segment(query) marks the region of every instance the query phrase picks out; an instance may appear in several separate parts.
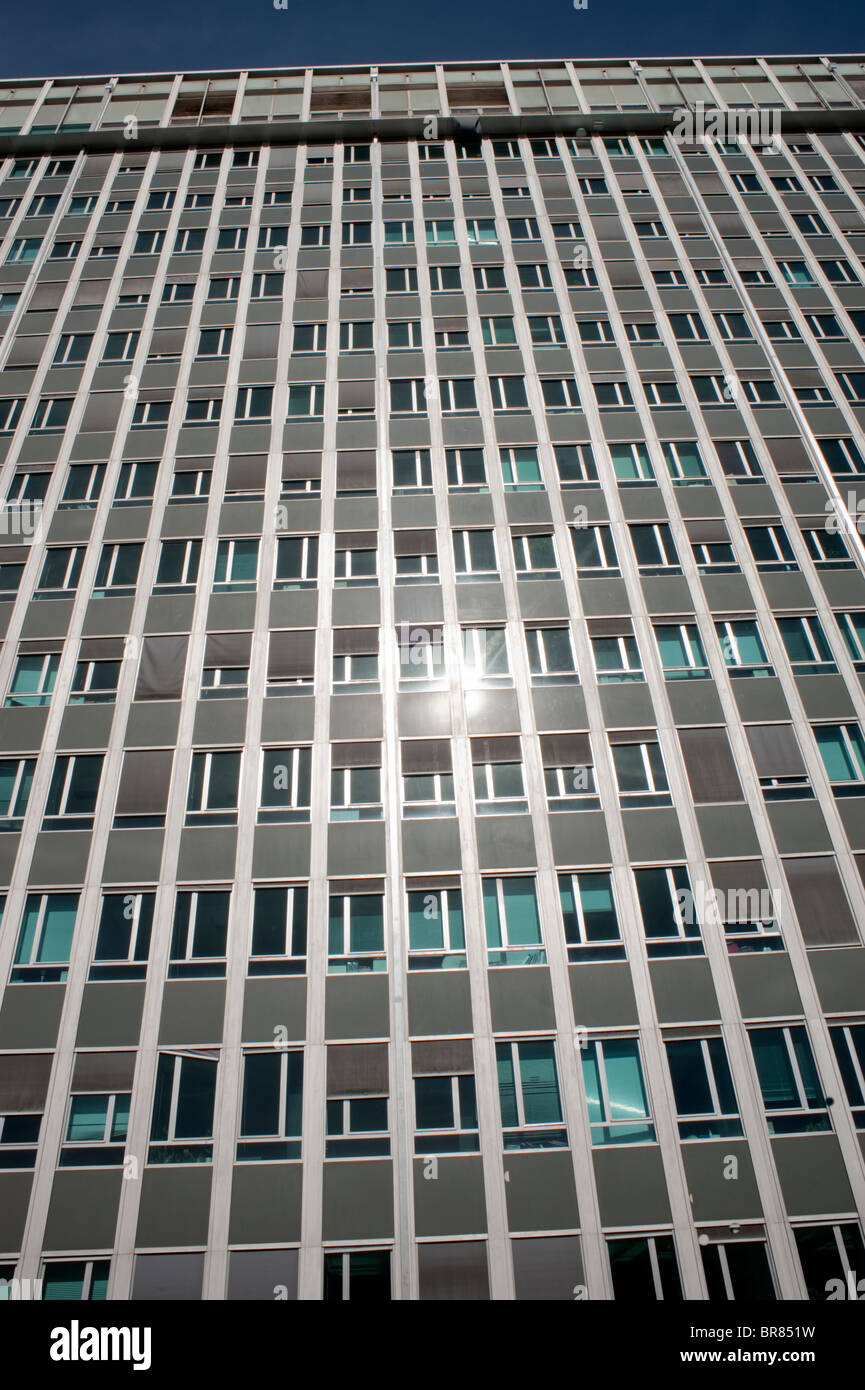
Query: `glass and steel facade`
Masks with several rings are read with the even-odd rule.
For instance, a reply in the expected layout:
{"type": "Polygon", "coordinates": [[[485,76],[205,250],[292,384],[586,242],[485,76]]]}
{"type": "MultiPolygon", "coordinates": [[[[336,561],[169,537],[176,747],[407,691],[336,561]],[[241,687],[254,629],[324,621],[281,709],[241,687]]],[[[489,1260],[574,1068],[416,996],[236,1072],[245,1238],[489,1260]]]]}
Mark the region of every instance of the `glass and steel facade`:
{"type": "Polygon", "coordinates": [[[25,81],[0,92],[0,1280],[41,1280],[42,1297],[74,1299],[821,1299],[865,1270],[865,693],[865,58],[850,55],[173,74],[25,81]]]}

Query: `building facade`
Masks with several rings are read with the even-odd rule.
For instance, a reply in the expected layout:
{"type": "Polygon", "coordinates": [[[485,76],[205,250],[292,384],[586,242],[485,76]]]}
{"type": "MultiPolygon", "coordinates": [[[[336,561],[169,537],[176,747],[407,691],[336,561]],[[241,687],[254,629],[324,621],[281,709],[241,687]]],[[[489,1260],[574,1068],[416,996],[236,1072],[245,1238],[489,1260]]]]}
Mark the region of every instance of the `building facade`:
{"type": "Polygon", "coordinates": [[[865,1274],[865,693],[865,363],[865,59],[803,57],[178,74],[8,83],[0,90],[0,880],[0,1276],[5,1297],[223,1299],[819,1299],[849,1297],[865,1274]]]}

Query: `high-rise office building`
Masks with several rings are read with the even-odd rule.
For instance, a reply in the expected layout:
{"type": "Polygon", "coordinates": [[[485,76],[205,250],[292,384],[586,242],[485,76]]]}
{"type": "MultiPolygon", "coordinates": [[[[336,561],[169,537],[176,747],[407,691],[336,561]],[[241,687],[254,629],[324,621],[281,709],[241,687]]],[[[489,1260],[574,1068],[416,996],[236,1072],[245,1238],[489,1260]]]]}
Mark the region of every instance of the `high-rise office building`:
{"type": "Polygon", "coordinates": [[[827,1299],[865,1272],[865,1165],[865,548],[865,59],[802,57],[217,72],[8,82],[0,90],[0,851],[0,1279],[38,1280],[45,1299],[827,1299]]]}

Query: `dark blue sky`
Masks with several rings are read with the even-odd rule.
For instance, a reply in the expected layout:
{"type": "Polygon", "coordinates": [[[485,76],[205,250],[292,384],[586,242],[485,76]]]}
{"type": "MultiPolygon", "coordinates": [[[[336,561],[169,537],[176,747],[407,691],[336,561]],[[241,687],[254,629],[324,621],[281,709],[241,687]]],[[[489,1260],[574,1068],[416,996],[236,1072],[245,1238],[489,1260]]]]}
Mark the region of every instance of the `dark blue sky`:
{"type": "Polygon", "coordinates": [[[6,1],[0,14],[0,73],[3,77],[210,68],[497,58],[659,56],[670,54],[853,52],[865,49],[865,6],[861,0],[634,0],[588,0],[588,9],[576,12],[570,0],[402,0],[288,0],[288,9],[275,10],[271,0],[59,0],[6,1]]]}

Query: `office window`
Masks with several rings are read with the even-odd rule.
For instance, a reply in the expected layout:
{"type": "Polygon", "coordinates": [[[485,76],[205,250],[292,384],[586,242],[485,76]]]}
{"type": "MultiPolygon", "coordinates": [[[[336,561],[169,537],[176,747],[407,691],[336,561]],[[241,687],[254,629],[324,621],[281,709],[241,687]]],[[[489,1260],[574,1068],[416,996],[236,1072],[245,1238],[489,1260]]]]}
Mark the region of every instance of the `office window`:
{"type": "Polygon", "coordinates": [[[857,670],[865,670],[865,612],[842,612],[834,614],[849,654],[857,670]]]}
{"type": "Polygon", "coordinates": [[[62,433],[65,428],[69,418],[73,401],[73,397],[63,398],[52,398],[44,397],[39,400],[30,425],[30,432],[55,433],[62,433]]]}
{"type": "Polygon", "coordinates": [[[275,574],[273,588],[281,590],[305,588],[315,588],[317,583],[319,539],[317,535],[280,537],[277,540],[275,574]]]}
{"type": "Polygon", "coordinates": [[[532,681],[532,685],[552,685],[577,683],[578,677],[570,630],[566,624],[545,626],[527,626],[525,632],[532,681]]]}
{"type": "Polygon", "coordinates": [[[507,289],[507,284],[503,265],[479,265],[472,268],[475,287],[478,292],[502,290],[507,289]]]}
{"type": "Polygon", "coordinates": [[[182,1054],[164,1051],[158,1054],[155,1090],[147,1162],[153,1164],[181,1163],[207,1163],[211,1161],[214,1108],[218,1059],[212,1054],[186,1052],[182,1054]]]}
{"type": "MultiPolygon", "coordinates": [[[[10,1111],[0,1114],[0,1171],[20,1170],[25,1171],[35,1168],[37,1149],[43,1115],[30,1108],[42,1103],[32,1094],[10,1102],[10,1111]]],[[[8,1266],[0,1266],[0,1280],[12,1279],[15,1267],[14,1261],[8,1266]]],[[[0,1281],[0,1301],[7,1301],[10,1297],[9,1287],[0,1281]]],[[[14,1065],[16,1059],[10,1059],[14,1065]]]]}
{"type": "Polygon", "coordinates": [[[67,1108],[64,1144],[60,1150],[59,1167],[87,1167],[119,1165],[123,1162],[130,1107],[132,1070],[135,1054],[126,1054],[78,1054],[72,1094],[67,1108]],[[77,1074],[81,1062],[86,1063],[92,1059],[107,1069],[124,1070],[130,1089],[103,1093],[91,1091],[89,1078],[79,1081],[77,1074]],[[83,1091],[82,1082],[89,1087],[83,1091]]]}
{"type": "MultiPolygon", "coordinates": [[[[132,423],[132,428],[160,428],[168,424],[171,407],[171,401],[167,399],[154,399],[152,400],[139,400],[134,407],[132,423]]],[[[207,402],[195,402],[196,407],[200,405],[206,406],[207,402]]]]}
{"type": "MultiPolygon", "coordinates": [[[[57,366],[80,364],[86,361],[93,338],[92,334],[75,333],[61,335],[55,354],[52,365],[57,366]]],[[[109,334],[109,340],[114,335],[109,334]]],[[[137,340],[137,334],[133,337],[137,340]]]]}
{"type": "Polygon", "coordinates": [[[560,443],[553,447],[560,484],[565,488],[590,484],[598,485],[598,469],[595,465],[595,457],[590,443],[560,443]]]}
{"type": "Polygon", "coordinates": [[[670,528],[668,523],[637,523],[628,527],[640,572],[644,576],[669,573],[681,573],[681,568],[670,528]]]}
{"type": "Polygon", "coordinates": [[[513,682],[510,671],[505,627],[495,628],[468,627],[463,629],[463,676],[465,687],[470,688],[477,686],[511,686],[513,682]]]}
{"type": "Polygon", "coordinates": [[[556,313],[552,315],[529,315],[528,320],[529,330],[532,343],[535,347],[558,346],[565,346],[566,340],[561,319],[556,313]]]}
{"type": "Polygon", "coordinates": [[[566,871],[558,874],[559,895],[569,963],[574,964],[582,961],[625,960],[625,951],[617,915],[610,871],[566,871]]]}
{"type": "Polygon", "coordinates": [[[234,419],[236,423],[251,421],[258,421],[269,420],[271,416],[273,387],[239,387],[236,399],[234,419]]]}
{"type": "Polygon", "coordinates": [[[797,1226],[793,1228],[798,1253],[805,1279],[809,1299],[823,1302],[831,1296],[849,1298],[851,1286],[858,1291],[861,1268],[865,1267],[865,1245],[860,1228],[855,1221],[817,1225],[797,1226]]]}
{"type": "Polygon", "coordinates": [[[222,539],[218,542],[213,589],[214,593],[246,591],[253,591],[256,587],[259,543],[258,539],[222,539]]]}
{"type": "Polygon", "coordinates": [[[700,341],[708,341],[708,335],[700,315],[695,311],[677,314],[673,313],[668,315],[669,323],[677,342],[700,341]]]}
{"type": "Polygon", "coordinates": [[[450,744],[447,739],[435,740],[415,740],[403,741],[401,747],[402,783],[403,799],[402,812],[404,818],[451,817],[456,814],[450,744]]]}
{"type": "Polygon", "coordinates": [[[332,884],[329,900],[328,939],[328,973],[382,972],[387,968],[384,939],[384,899],[382,892],[366,893],[360,890],[360,885],[348,885],[351,891],[333,891],[340,886],[332,884]]]}
{"type": "Polygon", "coordinates": [[[311,749],[307,747],[267,748],[262,749],[261,778],[257,823],[295,823],[309,821],[311,761],[311,749]]]}
{"type": "Polygon", "coordinates": [[[393,450],[392,455],[392,462],[394,493],[398,494],[423,491],[427,492],[432,490],[432,478],[431,455],[429,449],[414,449],[410,450],[393,450]]]}
{"type": "Polygon", "coordinates": [[[570,528],[578,574],[587,577],[597,572],[619,575],[619,568],[610,525],[593,525],[575,526],[570,528]]]}
{"type": "Polygon", "coordinates": [[[337,533],[335,543],[335,552],[334,583],[336,588],[369,586],[377,584],[377,567],[376,532],[360,532],[356,533],[337,533]]]}
{"type": "Polygon", "coordinates": [[[563,1124],[556,1063],[554,1041],[545,1039],[496,1042],[496,1057],[501,1118],[505,1151],[567,1146],[567,1133],[563,1124]]]}
{"type": "Polygon", "coordinates": [[[146,975],[155,899],[154,892],[133,891],[105,893],[102,898],[96,944],[89,974],[89,980],[144,980],[146,975]]]}
{"type": "Polygon", "coordinates": [[[592,649],[598,684],[605,684],[640,681],[645,679],[636,639],[631,633],[614,635],[592,634],[590,627],[592,649]]]}
{"type": "Polygon", "coordinates": [[[831,1027],[829,1031],[848,1101],[857,1130],[865,1130],[865,1023],[842,1023],[831,1027]]]}
{"type": "Polygon", "coordinates": [[[241,756],[240,751],[201,751],[193,753],[191,767],[186,812],[186,825],[234,825],[237,820],[237,803],[241,756]]]}
{"type": "Polygon", "coordinates": [[[674,1241],[671,1235],[642,1236],[607,1238],[607,1249],[610,1265],[615,1300],[622,1303],[631,1302],[644,1304],[651,1301],[682,1301],[682,1292],[676,1258],[674,1241]]]}
{"type": "Polygon", "coordinates": [[[865,739],[858,723],[816,725],[814,729],[815,737],[835,796],[865,795],[865,739]]]}
{"type": "Polygon", "coordinates": [[[577,327],[581,342],[592,345],[599,344],[610,344],[615,343],[615,337],[609,320],[577,319],[577,327]]]}
{"type": "Polygon", "coordinates": [[[683,406],[677,383],[672,380],[665,381],[661,380],[655,381],[643,380],[643,389],[648,403],[652,409],[679,408],[683,406]]]}
{"type": "Polygon", "coordinates": [[[301,1129],[303,1073],[303,1054],[301,1050],[271,1048],[266,1051],[245,1051],[243,1055],[243,1074],[240,1128],[236,1157],[238,1162],[265,1161],[299,1159],[301,1155],[301,1129]]]}
{"type": "Polygon", "coordinates": [[[171,954],[168,966],[168,980],[198,979],[208,976],[225,976],[225,943],[228,937],[228,906],[232,896],[227,892],[185,890],[178,893],[174,908],[174,927],[171,934],[171,954]]]}
{"type": "Polygon", "coordinates": [[[601,410],[610,409],[633,409],[634,403],[629,384],[625,380],[613,381],[603,381],[595,380],[593,384],[596,400],[601,410]]]}
{"type": "Polygon", "coordinates": [[[737,1101],[723,1039],[719,1035],[709,1037],[666,1040],[666,1048],[677,1112],[679,1133],[682,1139],[700,1139],[741,1136],[742,1130],[737,1101]]]}
{"type": "Polygon", "coordinates": [[[654,475],[646,444],[642,441],[632,443],[611,443],[609,446],[616,479],[621,484],[640,484],[654,482],[654,475]]]}
{"type": "Polygon", "coordinates": [[[417,269],[413,267],[391,267],[386,269],[386,293],[417,293],[417,269]]]}
{"type": "Polygon", "coordinates": [[[201,548],[201,542],[198,538],[188,540],[165,540],[161,542],[160,555],[154,588],[154,592],[171,593],[186,592],[194,587],[197,580],[201,548]]]}
{"type": "Polygon", "coordinates": [[[20,418],[24,403],[24,398],[6,398],[0,400],[0,433],[11,433],[17,425],[20,418]]]}
{"type": "Polygon", "coordinates": [[[531,290],[552,288],[552,282],[547,264],[541,263],[517,263],[517,269],[521,288],[531,290]]]}
{"type": "Polygon", "coordinates": [[[299,323],[294,325],[293,352],[297,355],[301,355],[317,353],[325,353],[326,347],[327,323],[299,323]]]}
{"type": "Polygon", "coordinates": [[[83,1301],[99,1301],[107,1299],[107,1289],[110,1271],[110,1259],[81,1261],[55,1260],[46,1261],[42,1268],[42,1300],[83,1301]]]}
{"type": "Polygon", "coordinates": [[[61,982],[66,980],[79,899],[78,893],[48,893],[30,892],[26,897],[10,979],[11,983],[22,982],[30,983],[61,982]]]}
{"type": "Polygon", "coordinates": [[[526,876],[509,876],[505,877],[484,877],[482,881],[485,924],[489,966],[545,964],[546,954],[543,948],[540,922],[534,878],[526,876]]]}
{"type": "Polygon", "coordinates": [[[852,438],[840,438],[836,439],[824,438],[818,440],[819,447],[834,477],[844,477],[851,474],[865,474],[865,461],[858,446],[852,438]]]}
{"type": "MultiPolygon", "coordinates": [[[[420,350],[422,346],[421,324],[419,320],[388,320],[387,326],[388,332],[388,351],[399,351],[420,350]]],[[[363,343],[363,334],[359,343],[357,337],[357,328],[368,326],[355,324],[351,326],[355,329],[352,346],[356,348],[362,345],[369,349],[372,349],[372,324],[368,324],[369,332],[369,343],[363,343]]],[[[342,324],[341,329],[348,326],[342,324]]],[[[445,346],[452,346],[448,342],[445,346]]]]}
{"type": "Polygon", "coordinates": [[[427,387],[423,378],[416,379],[391,379],[389,383],[390,391],[390,413],[396,415],[427,414],[427,387]]]}
{"type": "Polygon", "coordinates": [[[21,830],[27,806],[36,764],[36,758],[0,758],[0,832],[4,831],[17,832],[21,830]]]}
{"type": "Polygon", "coordinates": [[[332,673],[334,693],[370,693],[379,691],[379,634],[376,628],[354,628],[350,629],[336,629],[333,634],[333,650],[332,673]]]}
{"type": "Polygon", "coordinates": [[[797,675],[836,673],[837,669],[820,620],[815,613],[791,617],[775,617],[793,673],[797,675]]]}
{"type": "Polygon", "coordinates": [[[338,745],[333,745],[333,763],[331,775],[331,799],[330,820],[335,821],[380,820],[383,814],[381,792],[381,762],[372,763],[372,757],[380,758],[379,745],[338,745]]]}
{"type": "Polygon", "coordinates": [[[466,964],[462,898],[458,878],[439,878],[423,881],[407,880],[407,902],[409,937],[409,969],[439,969],[464,968],[466,964]]]}
{"type": "Polygon", "coordinates": [[[116,695],[122,661],[122,638],[116,645],[121,649],[116,651],[113,639],[86,639],[82,643],[80,656],[75,669],[69,700],[69,705],[112,702],[116,695]]]}
{"type": "Polygon", "coordinates": [[[589,1041],[581,1051],[582,1067],[593,1146],[654,1142],[655,1130],[651,1119],[637,1038],[608,1038],[589,1041]]]}
{"type": "Polygon", "coordinates": [[[324,1301],[341,1301],[355,1299],[362,1301],[391,1301],[390,1251],[386,1250],[355,1250],[343,1253],[327,1251],[324,1256],[324,1284],[322,1297],[324,1301]]]}
{"type": "Polygon", "coordinates": [[[93,594],[94,598],[128,595],[134,594],[143,545],[139,543],[103,545],[96,573],[93,594]]]}
{"type": "Polygon", "coordinates": [[[815,1065],[806,1027],[802,1024],[748,1029],[770,1134],[789,1134],[828,1131],[831,1125],[825,1098],[815,1065]]]}
{"type": "Polygon", "coordinates": [[[709,677],[709,670],[706,656],[696,624],[690,623],[654,624],[653,628],[664,673],[665,680],[699,678],[704,679],[709,677]]]}
{"type": "Polygon", "coordinates": [[[122,464],[114,499],[115,505],[134,505],[152,500],[159,466],[157,462],[127,462],[122,464]]]}
{"type": "Polygon", "coordinates": [[[524,580],[532,578],[552,578],[557,576],[559,572],[553,532],[534,528],[514,528],[511,537],[515,568],[518,578],[524,580]]]}
{"type": "MultiPolygon", "coordinates": [[[[474,379],[470,378],[463,379],[439,379],[438,384],[440,406],[443,413],[473,413],[477,411],[477,404],[474,379]]],[[[428,381],[426,385],[426,399],[429,400],[433,395],[432,383],[428,381]]],[[[500,380],[512,380],[507,378],[500,380]]]]}
{"type": "Polygon", "coordinates": [[[324,396],[324,383],[302,384],[289,384],[288,407],[287,418],[317,418],[323,416],[324,396]]]}
{"type": "Polygon", "coordinates": [[[751,619],[716,621],[715,627],[727,668],[731,677],[766,676],[775,674],[769,663],[757,622],[751,619]]]}
{"type": "Polygon", "coordinates": [[[59,652],[19,653],[5,701],[5,706],[38,706],[50,704],[55,684],[60,658],[59,652]]]}
{"type": "Polygon", "coordinates": [[[258,885],[254,887],[251,943],[247,972],[251,976],[301,974],[305,972],[306,962],[308,891],[306,887],[297,884],[285,886],[258,885]]]}
{"type": "Polygon", "coordinates": [[[773,1301],[777,1298],[766,1244],[764,1240],[736,1238],[725,1240],[714,1237],[714,1232],[703,1232],[700,1237],[702,1259],[710,1300],[747,1301],[773,1301]]]}
{"type": "MultiPolygon", "coordinates": [[[[497,317],[481,317],[482,339],[485,346],[512,346],[516,344],[516,337],[513,318],[509,316],[501,316],[497,317]]],[[[466,338],[466,347],[469,342],[466,338]]]]}
{"type": "Polygon", "coordinates": [[[475,1152],[479,1151],[478,1120],[471,1040],[413,1043],[412,1051],[415,1122],[415,1155],[475,1152]]]}
{"type": "Polygon", "coordinates": [[[759,572],[773,572],[799,570],[791,544],[782,525],[750,525],[743,528],[759,572]]]}
{"type": "Polygon", "coordinates": [[[461,448],[445,450],[448,490],[487,491],[487,484],[483,448],[461,448]]]}
{"type": "Polygon", "coordinates": [[[42,825],[42,830],[61,829],[92,829],[93,820],[101,775],[103,755],[58,755],[55,762],[42,825]]]}
{"type": "Polygon", "coordinates": [[[669,868],[636,868],[634,872],[648,956],[652,958],[704,954],[695,902],[687,869],[683,865],[669,868]]]}
{"type": "Polygon", "coordinates": [[[623,809],[657,806],[671,806],[672,802],[660,748],[656,741],[634,741],[613,742],[612,751],[621,805],[623,809]]]}
{"type": "Polygon", "coordinates": [[[494,530],[473,529],[452,532],[455,565],[458,582],[479,578],[498,578],[494,530]]]}
{"type": "Polygon", "coordinates": [[[670,476],[676,484],[683,484],[701,482],[706,479],[706,470],[702,460],[698,444],[693,441],[663,442],[662,449],[670,476]]]}
{"type": "MultiPolygon", "coordinates": [[[[445,264],[429,266],[430,289],[432,293],[438,293],[459,292],[462,287],[460,269],[458,265],[445,264]]],[[[417,272],[413,267],[408,274],[411,289],[415,292],[417,291],[417,272]]]]}

